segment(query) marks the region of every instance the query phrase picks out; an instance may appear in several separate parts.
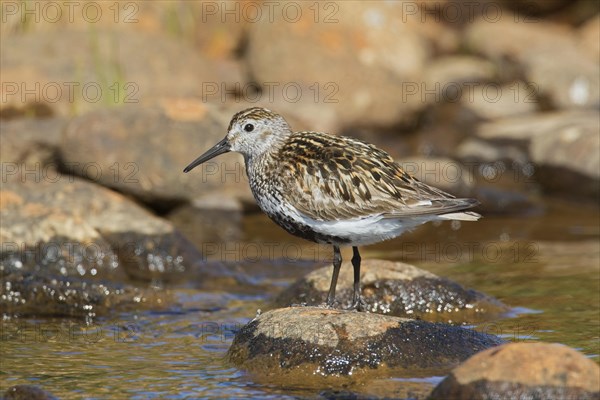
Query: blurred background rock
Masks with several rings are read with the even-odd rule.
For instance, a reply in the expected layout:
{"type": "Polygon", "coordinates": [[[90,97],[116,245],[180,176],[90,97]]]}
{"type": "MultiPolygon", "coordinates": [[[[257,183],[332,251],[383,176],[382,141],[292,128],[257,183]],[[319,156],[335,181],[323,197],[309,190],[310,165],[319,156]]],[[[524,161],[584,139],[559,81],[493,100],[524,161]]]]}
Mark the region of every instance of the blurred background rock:
{"type": "MultiPolygon", "coordinates": [[[[470,190],[476,195],[477,187],[491,182],[472,165],[490,164],[496,174],[523,178],[492,182],[496,188],[519,191],[535,199],[538,189],[569,197],[597,198],[600,175],[598,109],[600,105],[600,20],[597,1],[446,1],[336,2],[287,2],[233,1],[79,2],[70,6],[59,2],[3,2],[2,7],[2,102],[0,106],[3,140],[11,145],[10,157],[23,153],[13,132],[21,127],[29,132],[21,136],[23,148],[37,147],[58,157],[58,163],[109,160],[102,168],[125,158],[151,166],[163,150],[189,146],[193,136],[178,133],[188,121],[207,118],[218,122],[201,125],[204,145],[223,135],[229,115],[249,105],[264,105],[285,115],[296,129],[312,129],[357,136],[385,147],[396,157],[441,157],[469,163],[469,178],[478,183],[470,190]],[[141,122],[145,113],[161,114],[154,107],[161,107],[165,124],[158,133],[134,120],[115,122],[128,129],[120,133],[98,124],[97,112],[109,119],[122,119],[137,113],[141,122]],[[62,141],[43,134],[34,139],[36,122],[43,131],[49,119],[55,119],[51,131],[75,118],[62,141]],[[126,152],[139,147],[141,153],[127,158],[126,152]],[[157,135],[169,136],[169,146],[157,139],[157,135]],[[148,142],[140,148],[131,135],[148,142]],[[25,127],[20,119],[39,118],[25,127]]],[[[176,189],[188,187],[187,179],[175,173],[192,154],[185,151],[139,172],[142,183],[137,188],[99,181],[164,210],[163,200],[190,200],[176,189]]],[[[225,185],[226,196],[247,200],[251,198],[243,185],[225,185]]]]}

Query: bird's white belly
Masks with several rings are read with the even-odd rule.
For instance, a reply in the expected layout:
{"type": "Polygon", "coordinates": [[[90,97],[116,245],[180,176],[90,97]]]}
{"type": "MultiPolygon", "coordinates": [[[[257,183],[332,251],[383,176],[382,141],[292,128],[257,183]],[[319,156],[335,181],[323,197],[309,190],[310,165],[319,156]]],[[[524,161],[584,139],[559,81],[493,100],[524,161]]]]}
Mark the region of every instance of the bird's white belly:
{"type": "Polygon", "coordinates": [[[318,221],[295,212],[289,214],[297,222],[311,227],[316,232],[324,236],[336,237],[340,239],[339,244],[362,245],[372,244],[397,237],[403,233],[410,230],[419,225],[432,220],[431,216],[406,219],[393,219],[385,218],[381,215],[373,215],[368,217],[343,220],[329,221],[318,221]]]}

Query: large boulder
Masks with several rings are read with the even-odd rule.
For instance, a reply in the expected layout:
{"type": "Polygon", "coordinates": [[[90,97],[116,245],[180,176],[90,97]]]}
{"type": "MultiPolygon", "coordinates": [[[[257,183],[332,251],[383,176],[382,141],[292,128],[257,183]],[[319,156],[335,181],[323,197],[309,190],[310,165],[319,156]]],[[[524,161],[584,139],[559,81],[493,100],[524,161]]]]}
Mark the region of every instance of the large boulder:
{"type": "Polygon", "coordinates": [[[480,351],[501,344],[502,340],[494,336],[454,326],[380,315],[313,307],[293,307],[273,310],[260,315],[242,328],[236,335],[228,353],[228,359],[235,364],[257,375],[283,376],[287,379],[300,381],[310,376],[334,377],[351,376],[354,380],[366,375],[385,375],[420,376],[424,373],[446,369],[480,351]]]}
{"type": "Polygon", "coordinates": [[[598,365],[575,350],[560,344],[536,343],[510,343],[478,353],[454,369],[432,392],[430,399],[466,398],[476,400],[480,399],[509,398],[522,399],[529,398],[542,400],[565,399],[600,399],[600,369],[598,365]]]}
{"type": "Polygon", "coordinates": [[[0,216],[2,223],[0,230],[0,240],[2,247],[0,254],[1,267],[3,271],[29,271],[33,273],[49,273],[57,276],[122,281],[128,277],[145,280],[160,279],[166,280],[175,279],[189,272],[194,262],[201,257],[199,252],[168,222],[154,215],[120,194],[77,178],[60,174],[38,180],[30,176],[11,175],[3,184],[0,193],[0,216]]]}
{"type": "Polygon", "coordinates": [[[183,168],[223,138],[232,115],[229,110],[222,110],[192,99],[170,99],[146,106],[132,106],[99,110],[75,118],[68,126],[63,137],[62,158],[67,171],[134,196],[163,210],[183,202],[190,202],[203,196],[223,196],[252,201],[242,157],[237,154],[227,154],[203,164],[188,174],[183,173],[183,168]]]}

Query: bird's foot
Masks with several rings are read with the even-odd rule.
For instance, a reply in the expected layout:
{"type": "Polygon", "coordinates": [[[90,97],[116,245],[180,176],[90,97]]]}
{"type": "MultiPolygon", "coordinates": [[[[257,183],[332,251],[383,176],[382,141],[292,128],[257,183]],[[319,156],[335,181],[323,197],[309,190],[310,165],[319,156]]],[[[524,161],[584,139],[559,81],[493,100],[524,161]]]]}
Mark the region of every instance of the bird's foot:
{"type": "Polygon", "coordinates": [[[296,303],[290,304],[289,308],[290,307],[306,307],[307,305],[306,301],[301,303],[296,303]]]}
{"type": "Polygon", "coordinates": [[[346,310],[351,311],[355,311],[362,312],[367,311],[367,304],[361,296],[350,305],[350,307],[346,308],[346,310]]]}
{"type": "Polygon", "coordinates": [[[320,304],[316,307],[328,309],[337,309],[337,307],[335,306],[339,304],[337,302],[333,303],[324,302],[320,304]]]}

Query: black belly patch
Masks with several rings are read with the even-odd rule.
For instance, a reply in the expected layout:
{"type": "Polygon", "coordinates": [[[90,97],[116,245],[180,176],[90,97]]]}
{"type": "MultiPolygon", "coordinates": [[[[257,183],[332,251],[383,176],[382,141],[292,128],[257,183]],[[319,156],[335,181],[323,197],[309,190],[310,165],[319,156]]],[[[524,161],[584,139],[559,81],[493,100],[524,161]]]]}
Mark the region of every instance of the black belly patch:
{"type": "Polygon", "coordinates": [[[291,234],[313,242],[325,244],[346,244],[350,243],[350,239],[342,237],[320,234],[307,225],[299,223],[284,215],[280,214],[267,215],[277,224],[291,234]]]}

